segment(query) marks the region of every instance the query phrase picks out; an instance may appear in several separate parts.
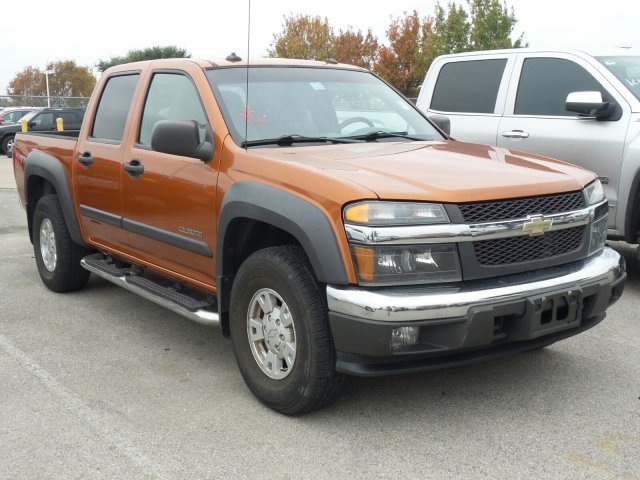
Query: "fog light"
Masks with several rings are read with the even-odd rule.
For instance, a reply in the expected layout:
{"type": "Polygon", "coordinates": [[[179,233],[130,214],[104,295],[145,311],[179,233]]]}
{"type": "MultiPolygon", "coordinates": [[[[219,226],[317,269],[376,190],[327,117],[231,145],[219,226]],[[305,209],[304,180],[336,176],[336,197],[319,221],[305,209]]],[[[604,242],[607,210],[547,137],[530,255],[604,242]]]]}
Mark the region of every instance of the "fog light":
{"type": "Polygon", "coordinates": [[[391,346],[392,350],[395,350],[414,345],[417,343],[419,335],[419,327],[410,327],[404,327],[396,328],[392,329],[391,334],[391,346]]]}

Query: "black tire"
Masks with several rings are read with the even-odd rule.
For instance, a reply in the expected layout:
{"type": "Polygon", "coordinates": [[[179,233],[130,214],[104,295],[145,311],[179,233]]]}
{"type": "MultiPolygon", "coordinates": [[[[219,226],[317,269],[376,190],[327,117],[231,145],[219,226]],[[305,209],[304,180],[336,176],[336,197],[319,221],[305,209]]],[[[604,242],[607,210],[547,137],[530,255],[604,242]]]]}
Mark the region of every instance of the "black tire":
{"type": "Polygon", "coordinates": [[[269,247],[254,253],[243,262],[233,283],[230,307],[230,330],[234,352],[242,375],[250,390],[262,403],[279,412],[288,415],[296,415],[319,409],[336,400],[343,386],[345,376],[335,371],[336,356],[328,321],[326,299],[323,290],[316,279],[309,261],[301,248],[293,246],[269,247]],[[295,331],[295,361],[286,377],[278,379],[270,378],[262,369],[254,357],[247,327],[250,304],[256,293],[263,289],[270,289],[277,293],[288,306],[295,331]]]}
{"type": "Polygon", "coordinates": [[[9,143],[13,141],[14,139],[14,135],[8,135],[3,139],[2,144],[2,152],[6,154],[8,156],[10,155],[9,148],[9,143]]]}
{"type": "Polygon", "coordinates": [[[42,197],[38,202],[35,209],[33,221],[33,247],[38,271],[43,282],[50,290],[61,293],[79,290],[85,286],[91,273],[80,266],[80,261],[83,256],[87,255],[90,251],[74,243],[71,238],[56,194],[50,194],[42,197]],[[48,219],[54,235],[54,239],[51,243],[55,245],[56,259],[51,270],[46,266],[41,247],[41,228],[48,219]]]}

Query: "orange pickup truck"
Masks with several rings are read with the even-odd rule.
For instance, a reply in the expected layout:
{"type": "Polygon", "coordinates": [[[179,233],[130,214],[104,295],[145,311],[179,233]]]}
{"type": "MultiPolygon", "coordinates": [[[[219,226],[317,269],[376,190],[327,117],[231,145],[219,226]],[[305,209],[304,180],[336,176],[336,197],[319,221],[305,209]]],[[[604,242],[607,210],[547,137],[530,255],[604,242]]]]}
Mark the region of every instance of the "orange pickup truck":
{"type": "Polygon", "coordinates": [[[381,375],[441,368],[539,348],[591,328],[604,318],[606,309],[621,296],[626,275],[622,257],[605,246],[607,205],[601,184],[590,171],[544,157],[495,147],[458,142],[448,137],[443,119],[430,120],[395,90],[369,71],[328,61],[261,60],[249,63],[230,57],[223,61],[161,60],[116,66],[106,71],[93,92],[80,132],[18,133],[13,151],[14,170],[40,275],[47,288],[60,293],[84,287],[91,272],[197,322],[219,326],[231,340],[241,374],[255,397],[275,410],[292,415],[317,409],[336,399],[346,375],[381,375]]]}

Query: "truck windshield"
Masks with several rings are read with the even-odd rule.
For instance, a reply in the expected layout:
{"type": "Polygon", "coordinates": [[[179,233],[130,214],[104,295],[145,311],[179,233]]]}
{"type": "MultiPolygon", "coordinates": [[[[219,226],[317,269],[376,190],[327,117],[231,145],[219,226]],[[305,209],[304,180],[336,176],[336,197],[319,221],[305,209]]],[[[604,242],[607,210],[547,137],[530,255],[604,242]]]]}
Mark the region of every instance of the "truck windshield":
{"type": "Polygon", "coordinates": [[[595,57],[621,81],[633,94],[636,98],[640,100],[640,56],[609,56],[605,57],[595,57]]]}
{"type": "Polygon", "coordinates": [[[345,143],[351,141],[388,141],[443,140],[442,136],[415,108],[411,103],[372,74],[361,71],[333,68],[287,67],[270,67],[257,66],[249,68],[249,93],[247,106],[247,67],[231,67],[207,70],[207,75],[235,143],[243,146],[309,144],[316,142],[345,143]]]}

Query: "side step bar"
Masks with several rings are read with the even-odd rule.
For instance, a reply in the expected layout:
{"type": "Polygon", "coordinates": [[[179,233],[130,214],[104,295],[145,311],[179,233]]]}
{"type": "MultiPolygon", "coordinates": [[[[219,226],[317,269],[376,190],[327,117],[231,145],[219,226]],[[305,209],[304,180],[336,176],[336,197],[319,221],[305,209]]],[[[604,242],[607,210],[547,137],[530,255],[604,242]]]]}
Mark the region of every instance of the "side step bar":
{"type": "Polygon", "coordinates": [[[135,275],[131,275],[127,270],[121,269],[112,263],[107,262],[103,254],[92,254],[81,259],[81,266],[92,273],[172,311],[195,322],[208,326],[219,326],[220,322],[218,312],[213,310],[217,306],[190,297],[173,289],[162,286],[149,279],[135,275]]]}

